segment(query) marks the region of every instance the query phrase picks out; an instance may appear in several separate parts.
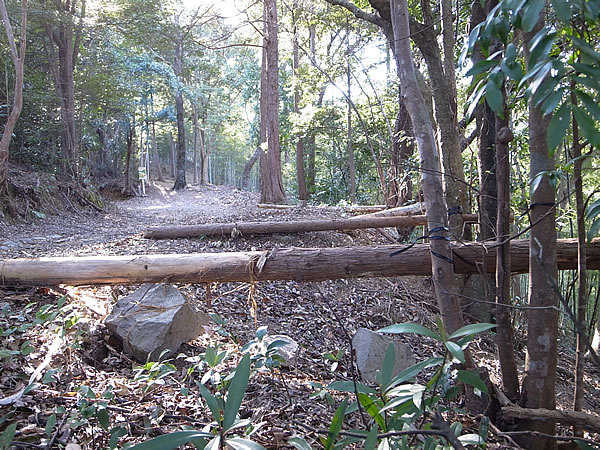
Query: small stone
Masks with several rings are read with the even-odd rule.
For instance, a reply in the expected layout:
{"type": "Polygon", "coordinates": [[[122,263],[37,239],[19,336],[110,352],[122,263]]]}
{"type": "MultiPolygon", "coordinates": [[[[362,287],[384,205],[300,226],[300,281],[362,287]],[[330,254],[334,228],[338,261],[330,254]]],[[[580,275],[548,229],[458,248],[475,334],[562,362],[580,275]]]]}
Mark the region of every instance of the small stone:
{"type": "Polygon", "coordinates": [[[174,287],[166,285],[148,285],[143,286],[133,293],[118,300],[109,316],[105,320],[105,325],[123,344],[123,350],[142,363],[148,360],[156,361],[164,350],[169,350],[169,354],[176,353],[181,344],[196,338],[206,331],[204,327],[211,324],[211,319],[204,313],[199,311],[187,301],[186,297],[174,287]]]}
{"type": "Polygon", "coordinates": [[[283,366],[288,367],[293,366],[296,362],[299,345],[294,339],[288,336],[284,335],[269,335],[264,337],[264,343],[267,347],[273,342],[279,340],[285,341],[287,343],[277,348],[277,354],[282,357],[284,361],[282,363],[283,366]]]}
{"type": "Polygon", "coordinates": [[[364,380],[370,383],[376,383],[376,375],[382,368],[385,355],[389,345],[393,343],[395,350],[395,364],[392,377],[395,376],[407,368],[415,364],[415,359],[409,347],[404,344],[372,331],[364,328],[360,328],[353,337],[352,342],[356,357],[357,366],[364,380]]]}

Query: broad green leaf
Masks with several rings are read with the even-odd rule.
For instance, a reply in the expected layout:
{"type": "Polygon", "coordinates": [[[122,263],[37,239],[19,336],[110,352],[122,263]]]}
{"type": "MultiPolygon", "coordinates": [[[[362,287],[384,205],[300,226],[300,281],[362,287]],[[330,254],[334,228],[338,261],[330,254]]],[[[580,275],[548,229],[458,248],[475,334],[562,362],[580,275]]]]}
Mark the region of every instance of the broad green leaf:
{"type": "Polygon", "coordinates": [[[545,6],[545,0],[529,0],[523,9],[522,22],[522,29],[526,32],[532,31],[535,25],[540,18],[540,14],[545,6]]]}
{"type": "Polygon", "coordinates": [[[457,374],[457,379],[463,383],[470,385],[474,387],[480,391],[484,393],[488,393],[487,387],[481,379],[478,374],[470,371],[459,370],[457,374]]]}
{"type": "Polygon", "coordinates": [[[103,407],[97,410],[97,418],[100,425],[104,430],[108,430],[110,423],[109,415],[107,409],[103,407]]]}
{"type": "Polygon", "coordinates": [[[597,200],[588,206],[586,210],[585,217],[588,219],[592,219],[599,215],[600,215],[600,200],[597,200]]]}
{"type": "Polygon", "coordinates": [[[572,35],[570,37],[577,48],[585,55],[591,58],[597,62],[600,62],[600,55],[589,43],[584,40],[572,35]]]}
{"type": "Polygon", "coordinates": [[[588,231],[587,236],[587,240],[590,241],[595,237],[600,234],[600,217],[593,222],[588,231]]]}
{"type": "Polygon", "coordinates": [[[293,438],[288,439],[288,443],[295,447],[296,449],[301,450],[313,450],[311,446],[302,438],[296,437],[291,437],[293,438]]]}
{"type": "Polygon", "coordinates": [[[396,355],[394,343],[390,343],[387,348],[382,367],[380,374],[381,380],[381,386],[382,392],[386,390],[392,378],[396,360],[396,355]]]}
{"type": "Polygon", "coordinates": [[[546,79],[552,68],[552,62],[548,62],[543,64],[539,70],[535,74],[535,75],[531,80],[528,89],[529,93],[535,94],[544,81],[546,79]]]}
{"type": "Polygon", "coordinates": [[[591,145],[595,147],[600,147],[600,132],[596,127],[594,121],[585,110],[577,106],[572,106],[574,115],[581,130],[583,134],[588,140],[591,145]]]}
{"type": "Polygon", "coordinates": [[[600,81],[594,77],[588,76],[584,77],[578,76],[576,76],[572,78],[575,82],[579,84],[587,87],[595,91],[600,91],[600,81]]]}
{"type": "Polygon", "coordinates": [[[127,430],[123,427],[119,426],[112,428],[110,432],[110,438],[109,445],[111,450],[115,449],[117,447],[119,439],[127,434],[127,430]]]}
{"type": "Polygon", "coordinates": [[[413,333],[426,336],[436,340],[441,341],[441,337],[433,331],[421,325],[412,323],[399,323],[401,324],[396,324],[379,329],[376,331],[380,333],[399,334],[413,333]]]}
{"type": "Polygon", "coordinates": [[[551,3],[556,14],[559,19],[565,24],[569,24],[572,17],[571,14],[571,2],[566,0],[551,0],[551,3]]]}
{"type": "Polygon", "coordinates": [[[572,63],[573,67],[579,72],[594,78],[600,78],[600,70],[597,66],[584,63],[572,63]]]}
{"type": "Polygon", "coordinates": [[[57,418],[56,414],[52,414],[48,419],[45,428],[46,435],[51,438],[53,430],[57,422],[57,418]]]}
{"type": "Polygon", "coordinates": [[[462,363],[466,362],[465,361],[465,356],[463,351],[459,345],[452,341],[448,341],[444,343],[449,352],[459,361],[462,363]]]}
{"type": "Polygon", "coordinates": [[[596,121],[600,121],[600,107],[593,97],[586,93],[578,90],[577,89],[576,93],[583,103],[588,111],[593,117],[596,121]]]}
{"type": "Polygon", "coordinates": [[[529,69],[530,69],[536,66],[541,62],[546,60],[553,45],[556,34],[555,32],[548,33],[547,29],[544,28],[537,34],[541,36],[537,41],[535,36],[530,43],[529,69]],[[534,43],[533,47],[530,45],[534,43]]]}
{"type": "Polygon", "coordinates": [[[213,434],[197,431],[179,431],[160,436],[136,445],[130,448],[130,450],[167,450],[174,449],[189,442],[193,439],[212,438],[213,434]]]}
{"type": "Polygon", "coordinates": [[[553,91],[547,98],[542,105],[541,109],[544,115],[547,115],[553,112],[562,100],[566,88],[560,88],[560,89],[553,91]]]}
{"type": "Polygon", "coordinates": [[[14,423],[7,426],[5,430],[0,434],[0,448],[4,449],[4,448],[8,449],[12,447],[12,442],[16,433],[17,423],[14,423]]]}
{"type": "Polygon", "coordinates": [[[377,445],[378,435],[378,429],[377,424],[373,425],[368,435],[364,445],[364,450],[375,450],[377,445]]]}
{"type": "Polygon", "coordinates": [[[365,394],[358,393],[358,399],[360,403],[365,410],[376,422],[383,431],[387,431],[385,420],[383,416],[379,413],[380,406],[375,403],[371,397],[365,394]]]}
{"type": "Polygon", "coordinates": [[[223,426],[224,430],[228,430],[233,424],[242,402],[248,383],[250,371],[250,355],[245,353],[236,370],[228,390],[227,398],[225,404],[223,426]]]}
{"type": "Polygon", "coordinates": [[[221,409],[218,401],[216,397],[212,395],[208,389],[198,381],[197,386],[201,395],[206,402],[210,410],[214,420],[220,425],[222,420],[221,415],[221,409]]]}
{"type": "Polygon", "coordinates": [[[475,334],[484,332],[496,327],[496,324],[482,323],[473,324],[464,326],[457,330],[449,336],[449,339],[454,339],[458,337],[469,335],[473,335],[475,334]]]}
{"type": "Polygon", "coordinates": [[[258,328],[255,334],[255,337],[260,341],[267,335],[268,331],[268,327],[266,326],[262,326],[258,328]]]}
{"type": "MultiPolygon", "coordinates": [[[[430,358],[406,369],[396,376],[390,383],[389,389],[401,383],[403,383],[413,378],[419,374],[424,369],[438,365],[443,362],[443,358],[430,358]]],[[[390,392],[388,391],[386,394],[390,392]]]]}
{"type": "Polygon", "coordinates": [[[486,59],[478,62],[464,75],[467,77],[475,76],[487,71],[489,68],[497,66],[499,62],[495,60],[490,60],[486,59]]]}
{"type": "MultiPolygon", "coordinates": [[[[553,155],[556,149],[562,143],[570,124],[570,115],[571,109],[569,103],[564,102],[554,114],[548,127],[548,146],[549,154],[553,155]]],[[[535,190],[532,185],[532,192],[536,191],[535,190]]]]}
{"type": "Polygon", "coordinates": [[[503,107],[504,105],[504,101],[502,91],[498,85],[491,80],[486,83],[485,92],[486,90],[485,97],[487,103],[490,107],[498,116],[503,117],[504,113],[503,107]]]}
{"type": "Polygon", "coordinates": [[[346,409],[348,404],[348,398],[345,398],[341,405],[337,409],[332,421],[325,444],[324,443],[325,450],[333,450],[335,447],[336,440],[339,433],[342,427],[346,409]]]}
{"type": "Polygon", "coordinates": [[[241,438],[230,438],[225,440],[225,443],[230,446],[235,450],[264,450],[264,447],[250,440],[241,438]]]}
{"type": "Polygon", "coordinates": [[[481,445],[485,444],[485,440],[480,436],[477,434],[464,434],[466,435],[459,436],[458,439],[463,445],[481,445]]]}
{"type": "Polygon", "coordinates": [[[473,114],[479,103],[482,97],[485,93],[485,85],[481,80],[474,91],[470,96],[466,103],[468,106],[465,116],[467,122],[471,122],[473,114]]]}
{"type": "MultiPolygon", "coordinates": [[[[335,390],[340,392],[355,393],[355,385],[353,381],[335,381],[328,385],[327,389],[335,390]]],[[[364,384],[357,382],[356,385],[356,392],[361,393],[376,395],[378,391],[364,384]]]]}

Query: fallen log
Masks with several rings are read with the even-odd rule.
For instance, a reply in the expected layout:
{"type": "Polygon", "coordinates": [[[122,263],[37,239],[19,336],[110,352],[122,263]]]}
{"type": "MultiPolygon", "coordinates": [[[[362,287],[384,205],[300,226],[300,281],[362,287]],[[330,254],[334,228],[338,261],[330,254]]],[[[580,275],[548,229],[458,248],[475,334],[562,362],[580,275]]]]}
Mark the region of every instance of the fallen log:
{"type": "MultiPolygon", "coordinates": [[[[184,254],[72,257],[55,257],[0,260],[0,285],[14,286],[81,285],[108,284],[175,283],[238,282],[270,280],[320,281],[332,279],[367,277],[393,277],[407,275],[431,275],[431,257],[428,244],[411,246],[399,245],[335,248],[281,248],[268,251],[184,254]],[[402,253],[391,256],[394,252],[404,249],[402,253]]],[[[482,269],[482,261],[485,256],[485,267],[492,273],[495,269],[495,250],[486,251],[480,243],[456,244],[452,247],[455,273],[476,273],[482,269]]],[[[529,240],[514,240],[511,246],[512,270],[516,273],[527,273],[529,261],[529,240]]],[[[577,269],[577,245],[575,240],[558,240],[557,245],[559,269],[577,269]]],[[[595,239],[588,247],[587,263],[590,270],[600,269],[600,239],[595,239]]]]}
{"type": "MultiPolygon", "coordinates": [[[[318,231],[343,230],[394,227],[410,227],[427,224],[427,220],[425,215],[417,215],[413,216],[399,216],[381,217],[363,216],[345,219],[338,219],[282,222],[250,222],[228,223],[212,223],[192,225],[149,227],[144,234],[144,238],[157,239],[171,239],[204,236],[232,236],[258,234],[285,233],[313,232],[318,231]]],[[[467,217],[469,221],[473,217],[467,217]]]]}
{"type": "Polygon", "coordinates": [[[396,216],[419,215],[423,215],[425,212],[425,203],[418,202],[413,204],[409,205],[385,209],[368,214],[362,217],[379,217],[396,216]]]}
{"type": "Polygon", "coordinates": [[[586,413],[577,411],[538,409],[524,408],[516,406],[501,407],[502,416],[508,418],[512,418],[558,422],[564,425],[575,426],[591,432],[600,433],[600,415],[586,413]]]}

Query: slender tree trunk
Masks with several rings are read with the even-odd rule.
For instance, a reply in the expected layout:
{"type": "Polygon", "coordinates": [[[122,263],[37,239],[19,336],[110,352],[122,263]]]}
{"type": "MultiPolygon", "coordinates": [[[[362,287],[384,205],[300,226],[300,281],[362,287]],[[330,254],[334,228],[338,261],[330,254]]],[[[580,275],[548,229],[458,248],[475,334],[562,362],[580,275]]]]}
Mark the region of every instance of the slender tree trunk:
{"type": "MultiPolygon", "coordinates": [[[[585,356],[586,350],[585,341],[587,337],[585,332],[586,328],[586,315],[588,303],[587,278],[587,265],[586,258],[587,250],[586,237],[584,196],[583,192],[582,153],[582,146],[579,139],[579,133],[577,121],[573,115],[573,152],[572,156],[574,163],[574,178],[576,202],[577,220],[578,258],[578,290],[576,336],[577,341],[576,346],[575,379],[574,402],[573,407],[575,411],[581,411],[585,405],[584,392],[585,356]]],[[[583,436],[583,430],[578,427],[573,427],[574,436],[583,436]]],[[[573,89],[571,98],[573,105],[578,101],[573,89]]]]}
{"type": "Polygon", "coordinates": [[[154,161],[154,165],[156,172],[156,179],[161,182],[165,180],[164,179],[161,166],[160,157],[158,151],[158,143],[156,137],[155,122],[153,119],[152,124],[152,153],[153,153],[152,157],[154,161]]]}
{"type": "Polygon", "coordinates": [[[399,86],[398,91],[399,100],[398,105],[398,112],[395,123],[393,140],[392,145],[392,162],[390,167],[391,177],[388,198],[390,202],[387,206],[400,206],[412,199],[412,181],[410,173],[409,159],[414,153],[415,147],[413,141],[413,133],[411,121],[405,106],[400,87],[399,86]]]}
{"type": "Polygon", "coordinates": [[[130,122],[128,126],[126,137],[127,151],[126,157],[126,161],[124,185],[122,192],[123,195],[128,196],[133,196],[133,190],[131,184],[131,164],[134,151],[135,142],[134,135],[135,125],[130,122]]]}
{"type": "Polygon", "coordinates": [[[279,103],[278,86],[278,37],[277,4],[276,0],[264,0],[264,27],[263,70],[261,76],[264,80],[264,95],[260,105],[265,107],[261,111],[261,120],[265,120],[265,125],[267,148],[265,153],[261,160],[261,203],[284,203],[286,199],[283,187],[282,180],[279,134],[279,112],[278,107],[279,103]]]}
{"type": "Polygon", "coordinates": [[[183,82],[183,43],[181,37],[176,43],[173,67],[178,83],[176,88],[175,97],[177,124],[177,150],[175,183],[172,190],[181,190],[185,188],[186,184],[186,156],[185,133],[184,117],[183,82]]]}
{"type": "MultiPolygon", "coordinates": [[[[542,172],[555,170],[554,158],[549,156],[547,137],[547,131],[551,116],[544,116],[540,107],[529,106],[529,117],[530,181],[542,177],[541,181],[531,195],[530,218],[533,227],[530,233],[530,253],[529,306],[536,308],[528,310],[528,327],[527,350],[521,402],[526,408],[539,408],[554,409],[556,405],[555,391],[557,358],[558,300],[555,288],[558,278],[556,245],[555,192],[548,179],[542,172]]],[[[555,431],[555,424],[551,422],[528,421],[523,428],[553,435],[555,431]]],[[[556,441],[535,437],[527,444],[529,448],[544,449],[556,449],[556,441]]],[[[543,11],[540,19],[532,32],[525,34],[524,41],[529,42],[544,25],[543,11]]],[[[530,57],[526,50],[526,63],[530,57]]]]}
{"type": "Polygon", "coordinates": [[[22,95],[24,75],[24,66],[26,50],[27,14],[27,0],[22,0],[21,5],[21,26],[19,48],[17,48],[8,14],[4,0],[0,0],[0,13],[4,26],[6,32],[12,60],[15,71],[15,80],[13,104],[7,119],[0,142],[0,193],[7,188],[8,174],[9,149],[13,131],[22,109],[23,101],[22,95]]]}
{"type": "Polygon", "coordinates": [[[511,277],[510,243],[507,239],[510,235],[510,163],[509,144],[513,138],[513,133],[508,127],[509,123],[508,118],[509,111],[504,101],[504,118],[495,117],[494,130],[498,129],[495,146],[498,164],[496,177],[497,183],[497,221],[496,225],[497,235],[497,242],[503,244],[498,247],[496,255],[496,302],[497,344],[504,391],[509,399],[517,402],[519,395],[519,387],[518,370],[515,358],[513,326],[510,308],[503,305],[511,305],[510,289],[511,277]]]}
{"type": "MultiPolygon", "coordinates": [[[[304,165],[304,139],[299,137],[298,136],[296,144],[296,173],[298,189],[298,198],[301,202],[305,202],[309,199],[306,183],[306,179],[304,165]]],[[[297,19],[296,12],[298,8],[298,1],[294,0],[294,25],[293,48],[293,63],[294,77],[298,80],[298,72],[300,64],[298,37],[298,32],[296,22],[297,19]]],[[[294,89],[294,112],[299,115],[300,113],[300,87],[297,80],[294,89]]]]}
{"type": "Polygon", "coordinates": [[[259,158],[262,151],[263,150],[258,146],[253,154],[246,163],[244,167],[241,182],[241,189],[247,189],[249,182],[251,171],[254,165],[259,158]]]}
{"type": "MultiPolygon", "coordinates": [[[[352,107],[350,103],[351,95],[351,70],[350,61],[348,58],[347,67],[347,73],[348,103],[349,101],[347,112],[347,152],[349,172],[350,198],[352,204],[356,204],[356,171],[354,157],[354,150],[352,140],[352,107]]],[[[385,192],[383,192],[384,196],[385,192]]]]}
{"type": "Polygon", "coordinates": [[[196,184],[198,183],[198,134],[199,130],[198,123],[198,112],[196,104],[192,101],[192,112],[193,134],[193,183],[196,184]]]}
{"type": "Polygon", "coordinates": [[[447,205],[445,201],[440,173],[440,160],[428,111],[418,86],[409,38],[410,32],[408,14],[408,5],[406,0],[390,0],[392,25],[395,45],[395,55],[404,98],[411,120],[420,155],[421,179],[426,203],[429,233],[437,238],[431,241],[432,278],[443,322],[447,332],[451,333],[463,326],[462,314],[459,303],[454,294],[454,277],[449,239],[447,231],[448,223],[447,205]]]}
{"type": "Polygon", "coordinates": [[[200,183],[203,185],[210,183],[209,174],[209,158],[210,154],[209,149],[209,143],[206,138],[206,121],[203,117],[203,127],[199,130],[200,144],[201,167],[200,170],[200,183]]]}

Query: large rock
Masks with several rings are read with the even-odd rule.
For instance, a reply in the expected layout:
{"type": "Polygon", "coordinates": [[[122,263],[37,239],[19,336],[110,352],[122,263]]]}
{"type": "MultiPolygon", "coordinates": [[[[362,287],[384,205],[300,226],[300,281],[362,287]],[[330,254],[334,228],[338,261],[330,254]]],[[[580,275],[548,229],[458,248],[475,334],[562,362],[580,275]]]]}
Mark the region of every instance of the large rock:
{"type": "Polygon", "coordinates": [[[390,344],[393,344],[395,349],[395,364],[393,372],[393,377],[405,369],[415,364],[415,359],[409,347],[404,344],[372,331],[364,328],[360,328],[353,337],[352,342],[356,357],[357,366],[364,380],[370,383],[375,383],[377,371],[381,370],[386,352],[390,344]]]}
{"type": "Polygon", "coordinates": [[[299,344],[292,338],[288,336],[284,335],[267,335],[264,339],[264,343],[267,348],[272,342],[279,341],[285,341],[285,344],[277,348],[276,354],[277,354],[283,359],[282,366],[286,367],[290,367],[295,365],[297,359],[297,355],[299,348],[299,344]]]}
{"type": "Polygon", "coordinates": [[[206,314],[196,310],[187,300],[185,296],[174,287],[166,285],[148,285],[143,286],[133,293],[118,300],[109,316],[105,320],[105,326],[123,342],[123,350],[141,362],[158,359],[163,350],[168,350],[172,353],[176,352],[182,343],[187,342],[199,336],[212,321],[206,314]]]}

